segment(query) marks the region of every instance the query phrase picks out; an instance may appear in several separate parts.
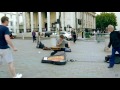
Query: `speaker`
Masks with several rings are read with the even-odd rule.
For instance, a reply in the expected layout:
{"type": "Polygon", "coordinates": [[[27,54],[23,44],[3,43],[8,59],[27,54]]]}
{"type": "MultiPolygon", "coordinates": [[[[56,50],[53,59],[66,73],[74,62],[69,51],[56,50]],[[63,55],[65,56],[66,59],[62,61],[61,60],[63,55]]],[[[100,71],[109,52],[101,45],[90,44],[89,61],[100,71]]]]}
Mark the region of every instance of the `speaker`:
{"type": "Polygon", "coordinates": [[[78,19],[78,24],[81,25],[81,21],[82,20],[78,19]]]}

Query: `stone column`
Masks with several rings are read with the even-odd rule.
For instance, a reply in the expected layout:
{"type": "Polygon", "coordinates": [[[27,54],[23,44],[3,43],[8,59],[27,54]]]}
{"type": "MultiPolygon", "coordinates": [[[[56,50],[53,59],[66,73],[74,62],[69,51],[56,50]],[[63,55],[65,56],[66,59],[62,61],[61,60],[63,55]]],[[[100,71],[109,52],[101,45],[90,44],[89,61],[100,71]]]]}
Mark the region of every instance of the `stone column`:
{"type": "Polygon", "coordinates": [[[92,27],[94,30],[94,16],[92,16],[92,27]]]}
{"type": "Polygon", "coordinates": [[[64,32],[64,12],[61,12],[61,19],[62,29],[64,32]]]}
{"type": "Polygon", "coordinates": [[[96,18],[94,16],[94,29],[96,29],[96,18]]]}
{"type": "Polygon", "coordinates": [[[76,25],[75,26],[77,31],[78,27],[78,12],[75,12],[75,23],[76,25]]]}
{"type": "Polygon", "coordinates": [[[31,32],[32,32],[34,28],[33,17],[33,12],[30,12],[31,24],[31,32]]]}
{"type": "Polygon", "coordinates": [[[15,32],[19,33],[19,14],[20,13],[16,12],[16,26],[17,30],[16,28],[17,31],[15,32]]]}
{"type": "Polygon", "coordinates": [[[26,33],[26,12],[23,12],[23,21],[24,33],[26,33]]]}
{"type": "Polygon", "coordinates": [[[12,11],[10,14],[10,30],[13,31],[13,22],[12,15],[12,11]]]}
{"type": "Polygon", "coordinates": [[[17,30],[16,25],[16,20],[13,21],[14,31],[15,35],[17,33],[16,28],[17,30]]]}
{"type": "MultiPolygon", "coordinates": [[[[56,22],[57,20],[58,18],[59,20],[59,12],[56,12],[56,22]]],[[[56,25],[57,30],[59,30],[60,26],[59,28],[59,24],[56,25]]]]}
{"type": "Polygon", "coordinates": [[[50,12],[47,12],[47,31],[50,31],[50,12]]]}
{"type": "Polygon", "coordinates": [[[86,12],[82,12],[82,29],[83,33],[82,38],[85,38],[85,33],[84,26],[85,20],[84,22],[85,18],[84,20],[85,17],[85,14],[84,13],[86,12]]]}
{"type": "Polygon", "coordinates": [[[90,18],[91,24],[91,29],[93,29],[93,25],[92,27],[93,23],[93,18],[91,14],[91,20],[90,18]]]}
{"type": "Polygon", "coordinates": [[[75,21],[74,18],[75,18],[73,14],[75,12],[71,12],[71,19],[70,17],[71,21],[71,24],[72,28],[76,28],[73,26],[75,25],[75,21]]]}
{"type": "Polygon", "coordinates": [[[38,12],[38,18],[39,28],[39,32],[42,32],[42,22],[41,24],[42,21],[41,12],[38,12]]]}

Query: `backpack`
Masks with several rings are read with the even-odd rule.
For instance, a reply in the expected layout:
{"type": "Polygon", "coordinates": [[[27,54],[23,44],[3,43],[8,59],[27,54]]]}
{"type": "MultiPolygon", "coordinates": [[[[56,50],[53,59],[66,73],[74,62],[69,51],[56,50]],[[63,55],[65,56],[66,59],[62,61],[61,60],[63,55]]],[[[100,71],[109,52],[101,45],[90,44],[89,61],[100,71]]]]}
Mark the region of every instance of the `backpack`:
{"type": "Polygon", "coordinates": [[[36,47],[36,48],[40,48],[43,49],[45,47],[43,43],[42,45],[41,41],[39,44],[39,41],[36,47]]]}

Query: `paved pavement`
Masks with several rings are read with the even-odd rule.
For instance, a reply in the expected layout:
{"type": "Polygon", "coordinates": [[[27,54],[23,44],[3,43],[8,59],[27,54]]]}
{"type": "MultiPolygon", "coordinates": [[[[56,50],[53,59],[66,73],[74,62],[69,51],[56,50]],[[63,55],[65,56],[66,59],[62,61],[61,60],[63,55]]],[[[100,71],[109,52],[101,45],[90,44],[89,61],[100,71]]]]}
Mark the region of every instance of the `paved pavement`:
{"type": "MultiPolygon", "coordinates": [[[[108,63],[104,63],[104,56],[111,53],[108,53],[104,52],[104,48],[105,44],[104,42],[98,43],[93,41],[89,41],[87,42],[79,40],[74,44],[71,42],[70,41],[71,45],[72,52],[70,53],[65,53],[67,54],[67,58],[68,60],[71,59],[78,60],[75,62],[69,62],[65,65],[61,66],[49,64],[45,64],[41,63],[41,59],[45,56],[49,56],[51,52],[52,51],[44,51],[40,49],[36,49],[36,43],[32,43],[32,40],[26,40],[14,39],[13,41],[14,45],[18,48],[18,51],[13,53],[15,61],[16,71],[23,74],[23,78],[120,78],[120,65],[115,65],[115,67],[111,69],[107,69],[108,63]],[[39,52],[41,53],[38,53],[39,52]]],[[[11,76],[7,69],[7,65],[4,61],[4,63],[0,69],[0,78],[10,78],[11,76]]],[[[42,40],[42,41],[46,46],[50,46],[50,40],[48,39],[46,40],[42,40]]]]}

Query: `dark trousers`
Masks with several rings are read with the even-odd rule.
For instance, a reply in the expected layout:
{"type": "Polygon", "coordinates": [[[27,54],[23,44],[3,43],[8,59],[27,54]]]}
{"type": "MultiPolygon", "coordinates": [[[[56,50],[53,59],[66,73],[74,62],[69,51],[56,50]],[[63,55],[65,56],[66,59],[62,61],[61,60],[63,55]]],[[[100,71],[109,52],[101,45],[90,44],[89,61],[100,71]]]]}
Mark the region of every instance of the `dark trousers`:
{"type": "Polygon", "coordinates": [[[53,50],[55,51],[51,53],[51,56],[55,55],[58,51],[65,51],[65,48],[61,48],[61,50],[53,50]]]}
{"type": "Polygon", "coordinates": [[[120,56],[120,48],[112,48],[112,54],[110,58],[110,66],[113,67],[115,63],[115,52],[117,51],[119,54],[120,56]]]}
{"type": "Polygon", "coordinates": [[[75,44],[76,40],[76,35],[73,35],[73,41],[75,44]]]}
{"type": "Polygon", "coordinates": [[[33,36],[33,43],[36,39],[36,36],[33,36]]]}

